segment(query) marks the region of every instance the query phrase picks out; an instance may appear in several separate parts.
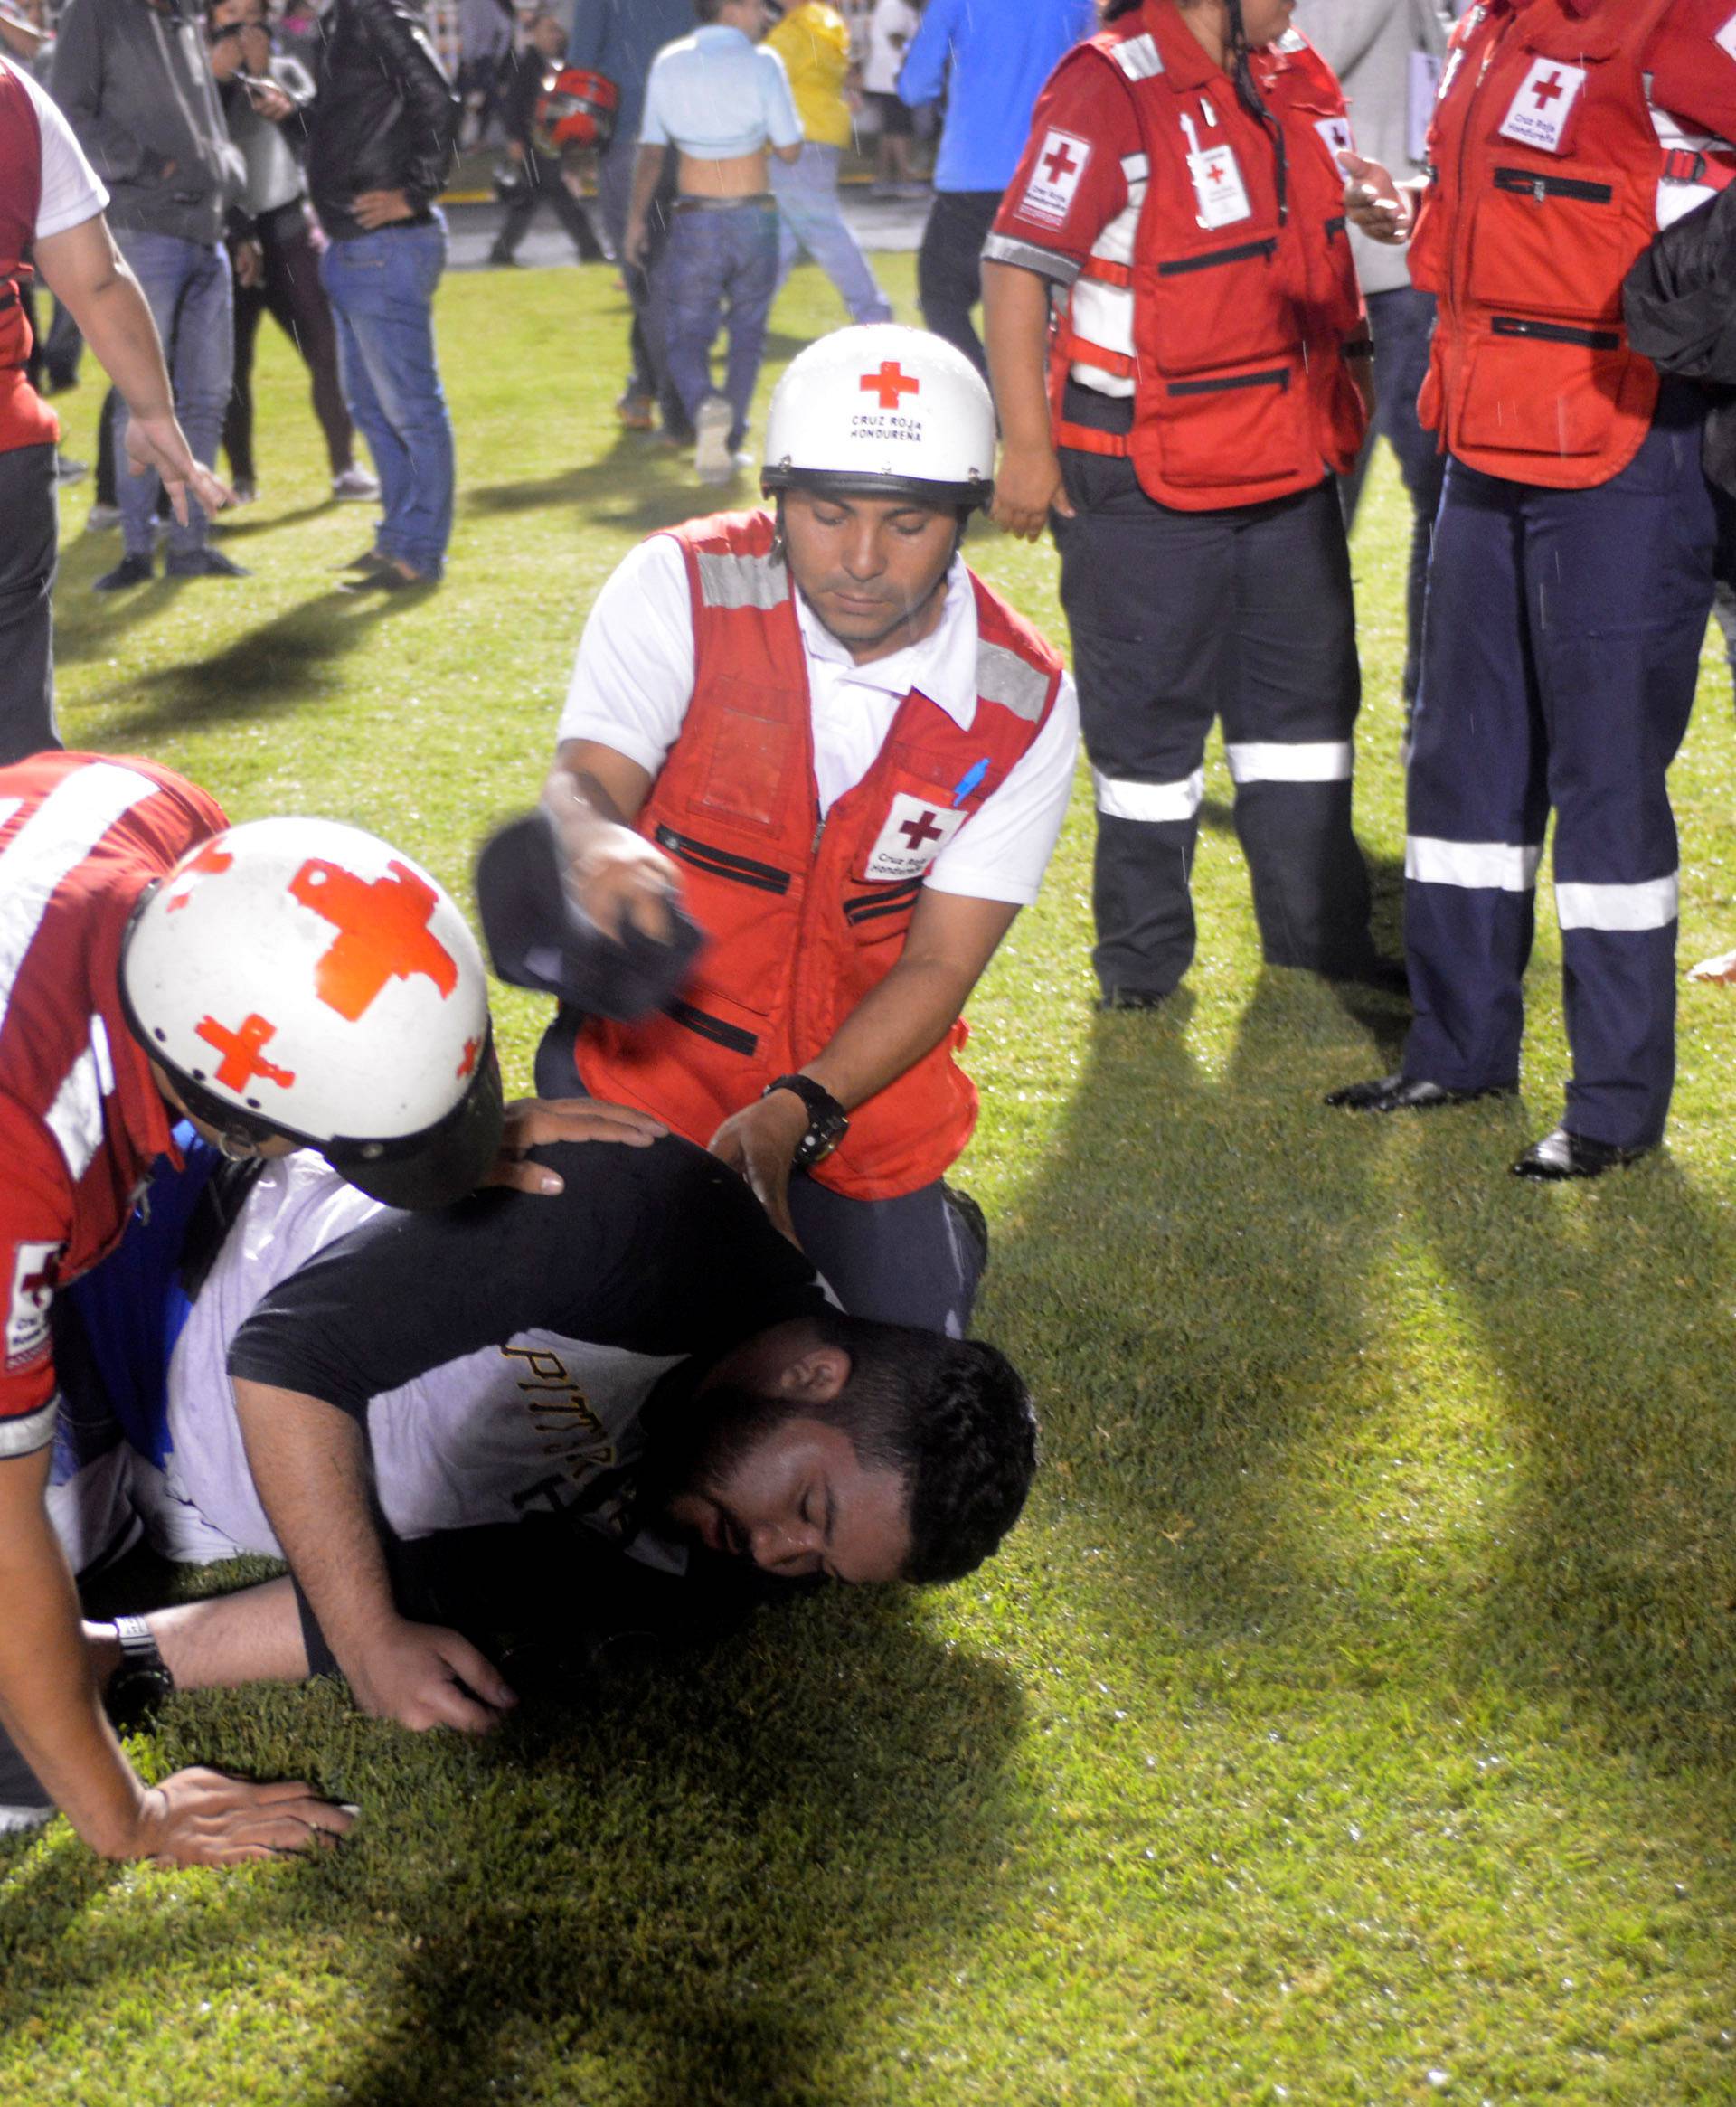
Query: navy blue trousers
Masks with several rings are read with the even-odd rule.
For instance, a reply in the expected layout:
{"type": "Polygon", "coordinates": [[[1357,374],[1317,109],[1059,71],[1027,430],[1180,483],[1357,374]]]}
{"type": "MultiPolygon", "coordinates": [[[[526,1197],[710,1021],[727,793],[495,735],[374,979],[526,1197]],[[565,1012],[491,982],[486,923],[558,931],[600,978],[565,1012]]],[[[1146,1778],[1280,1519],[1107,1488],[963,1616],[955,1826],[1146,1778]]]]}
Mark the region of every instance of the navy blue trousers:
{"type": "Polygon", "coordinates": [[[1555,812],[1554,872],[1563,951],[1565,1021],[1573,1061],[1563,1122],[1574,1134],[1629,1148],[1653,1145],[1661,1137],[1673,1086],[1678,849],[1665,774],[1687,726],[1712,592],[1714,509],[1700,462],[1703,401],[1693,388],[1666,386],[1651,431],[1632,464],[1603,486],[1565,492],[1495,478],[1450,460],[1433,542],[1422,675],[1408,783],[1405,945],[1416,1018],[1405,1049],[1404,1073],[1464,1090],[1510,1085],[1517,1079],[1524,1018],[1522,984],[1533,938],[1535,876],[1550,811],[1555,812]]]}

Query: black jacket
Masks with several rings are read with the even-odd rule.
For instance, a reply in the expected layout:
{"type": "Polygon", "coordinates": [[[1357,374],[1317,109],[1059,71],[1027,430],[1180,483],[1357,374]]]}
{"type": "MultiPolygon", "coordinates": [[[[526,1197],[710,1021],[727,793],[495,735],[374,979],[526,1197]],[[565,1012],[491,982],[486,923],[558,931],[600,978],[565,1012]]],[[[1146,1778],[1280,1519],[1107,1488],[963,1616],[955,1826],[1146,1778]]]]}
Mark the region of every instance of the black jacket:
{"type": "Polygon", "coordinates": [[[1713,401],[1705,432],[1704,464],[1708,477],[1736,496],[1736,187],[1734,184],[1659,234],[1631,268],[1624,286],[1624,315],[1632,347],[1653,360],[1664,373],[1704,383],[1713,401]]]}
{"type": "Polygon", "coordinates": [[[426,216],[440,194],[455,159],[460,107],[432,46],[421,11],[411,0],[336,0],[325,24],[317,95],[312,114],[308,164],[309,190],[324,230],[335,241],[355,238],[366,231],[351,216],[350,204],[359,192],[401,188],[420,216],[426,216]]]}

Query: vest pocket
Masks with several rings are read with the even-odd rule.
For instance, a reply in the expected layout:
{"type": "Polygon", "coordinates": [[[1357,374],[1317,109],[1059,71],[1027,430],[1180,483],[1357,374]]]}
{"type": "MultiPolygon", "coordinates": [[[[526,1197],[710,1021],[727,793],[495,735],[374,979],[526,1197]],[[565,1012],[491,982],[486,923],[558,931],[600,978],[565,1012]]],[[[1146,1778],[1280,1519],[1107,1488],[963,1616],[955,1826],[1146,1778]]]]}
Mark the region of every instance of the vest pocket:
{"type": "Polygon", "coordinates": [[[760,1044],[759,1035],[739,1020],[740,1007],[707,986],[697,990],[703,997],[703,1005],[677,998],[667,1003],[665,1013],[672,1022],[703,1040],[746,1060],[754,1057],[760,1044]]]}
{"type": "Polygon", "coordinates": [[[1491,320],[1494,334],[1477,345],[1464,396],[1464,407],[1455,441],[1468,447],[1563,458],[1598,454],[1604,446],[1615,418],[1622,378],[1630,362],[1618,334],[1543,324],[1529,318],[1497,316],[1491,320]]]}
{"type": "MultiPolygon", "coordinates": [[[[758,709],[719,700],[701,734],[704,743],[697,758],[695,806],[731,822],[772,831],[778,826],[792,772],[803,762],[798,736],[788,715],[769,716],[758,709]]],[[[716,684],[752,694],[749,685],[726,676],[716,684]]]]}
{"type": "Polygon", "coordinates": [[[1209,487],[1267,482],[1293,476],[1305,467],[1302,444],[1307,423],[1305,408],[1290,401],[1295,378],[1289,364],[1192,379],[1166,380],[1163,384],[1161,437],[1163,477],[1180,487],[1209,487]]]}
{"type": "Polygon", "coordinates": [[[1290,334],[1287,306],[1276,274],[1277,237],[1245,238],[1158,262],[1154,274],[1146,272],[1146,297],[1151,301],[1153,338],[1158,364],[1164,373],[1181,374],[1248,362],[1285,350],[1290,334]]]}
{"type": "Polygon", "coordinates": [[[1618,319],[1628,246],[1616,184],[1593,170],[1572,175],[1500,164],[1494,171],[1493,186],[1477,203],[1469,251],[1468,290],[1473,300],[1492,309],[1592,319],[1618,319]]]}

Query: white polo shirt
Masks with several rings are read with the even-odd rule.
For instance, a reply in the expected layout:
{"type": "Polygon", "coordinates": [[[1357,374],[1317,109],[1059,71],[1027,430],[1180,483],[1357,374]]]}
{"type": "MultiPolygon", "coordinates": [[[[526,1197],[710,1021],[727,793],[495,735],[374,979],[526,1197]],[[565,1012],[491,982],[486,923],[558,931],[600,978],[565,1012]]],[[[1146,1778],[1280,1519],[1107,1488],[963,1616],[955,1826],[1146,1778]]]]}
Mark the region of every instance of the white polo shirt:
{"type": "MultiPolygon", "coordinates": [[[[656,776],[679,734],[695,688],[695,648],[691,592],[684,552],[673,537],[656,534],[632,552],[601,589],[586,624],[557,737],[603,743],[656,776]]],[[[969,575],[962,558],[954,558],[942,617],[933,634],[903,650],[860,666],[794,592],[804,647],[811,705],[816,791],[822,815],[869,772],[908,694],[917,688],[967,731],[976,713],[977,621],[969,575]]],[[[1064,676],[1049,720],[1002,784],[935,856],[925,875],[929,890],[1024,906],[1034,901],[1065,815],[1078,752],[1078,710],[1071,677],[1064,676]]]]}

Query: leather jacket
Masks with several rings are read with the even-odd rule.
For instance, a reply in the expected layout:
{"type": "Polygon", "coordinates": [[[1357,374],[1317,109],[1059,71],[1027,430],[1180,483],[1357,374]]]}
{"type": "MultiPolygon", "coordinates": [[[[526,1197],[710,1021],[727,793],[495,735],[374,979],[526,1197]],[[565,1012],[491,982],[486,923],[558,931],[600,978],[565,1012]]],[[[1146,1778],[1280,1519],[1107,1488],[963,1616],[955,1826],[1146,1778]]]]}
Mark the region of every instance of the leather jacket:
{"type": "Polygon", "coordinates": [[[366,232],[349,210],[356,194],[377,189],[401,189],[421,221],[427,218],[443,188],[455,159],[460,105],[434,51],[422,12],[413,0],[336,0],[324,25],[318,90],[309,128],[308,186],[323,228],[333,240],[355,239],[366,232]]]}

